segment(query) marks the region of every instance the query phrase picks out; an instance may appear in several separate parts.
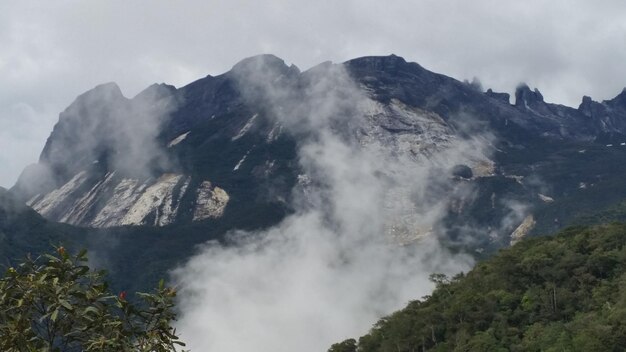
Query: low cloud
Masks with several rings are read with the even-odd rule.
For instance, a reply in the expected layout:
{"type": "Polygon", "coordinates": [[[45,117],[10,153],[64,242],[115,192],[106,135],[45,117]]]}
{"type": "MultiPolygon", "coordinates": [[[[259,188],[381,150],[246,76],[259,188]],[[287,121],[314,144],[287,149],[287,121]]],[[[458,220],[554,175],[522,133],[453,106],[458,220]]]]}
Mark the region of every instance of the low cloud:
{"type": "Polygon", "coordinates": [[[450,195],[433,193],[431,189],[447,189],[443,185],[452,182],[445,172],[453,165],[469,161],[485,151],[480,140],[454,140],[427,155],[416,156],[395,146],[364,138],[357,128],[366,123],[372,102],[356,85],[341,65],[322,65],[305,74],[298,93],[289,89],[290,71],[277,71],[267,62],[251,62],[239,76],[242,86],[249,87],[253,100],[262,94],[276,123],[282,123],[290,133],[300,136],[299,161],[302,172],[300,185],[294,189],[296,212],[274,227],[262,232],[231,232],[231,246],[209,242],[185,265],[173,273],[179,288],[182,314],[178,327],[191,349],[225,351],[322,351],[338,340],[362,334],[379,318],[430,292],[433,287],[427,277],[434,272],[452,274],[468,270],[473,260],[467,255],[451,253],[440,244],[433,228],[445,215],[450,195]]]}
{"type": "Polygon", "coordinates": [[[132,99],[124,97],[116,84],[108,83],[97,87],[81,95],[62,113],[42,153],[39,164],[29,166],[23,173],[19,183],[16,188],[23,196],[29,197],[37,193],[46,192],[63,184],[80,172],[88,169],[101,167],[105,171],[116,171],[120,176],[146,179],[154,175],[158,175],[172,167],[173,163],[157,138],[168,120],[171,112],[177,107],[178,101],[167,86],[153,85],[132,99]]]}

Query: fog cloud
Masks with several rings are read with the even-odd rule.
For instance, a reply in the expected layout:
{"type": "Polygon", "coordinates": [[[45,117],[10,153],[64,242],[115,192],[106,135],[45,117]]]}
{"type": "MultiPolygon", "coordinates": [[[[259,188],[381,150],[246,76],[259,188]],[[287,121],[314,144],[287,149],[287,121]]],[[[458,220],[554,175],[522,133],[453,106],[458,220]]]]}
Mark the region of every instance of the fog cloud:
{"type": "Polygon", "coordinates": [[[450,194],[432,192],[433,189],[447,189],[452,181],[446,172],[456,163],[469,163],[484,156],[485,146],[481,139],[448,141],[429,154],[415,155],[408,149],[397,148],[402,136],[390,134],[395,140],[385,144],[365,138],[359,128],[372,124],[367,121],[377,115],[373,103],[340,65],[323,65],[305,73],[304,93],[294,93],[288,83],[290,72],[277,72],[266,61],[272,58],[264,58],[239,68],[241,86],[250,88],[247,94],[256,100],[260,93],[270,104],[270,114],[289,132],[300,137],[299,162],[303,172],[294,193],[296,213],[269,230],[250,233],[238,231],[231,234],[233,245],[207,244],[183,267],[175,270],[174,277],[180,288],[181,321],[178,326],[190,349],[224,351],[324,351],[335,341],[364,333],[377,319],[430,292],[432,288],[427,276],[434,272],[453,274],[470,269],[473,260],[467,255],[450,253],[438,241],[433,229],[446,213],[450,194]]]}
{"type": "Polygon", "coordinates": [[[132,99],[125,98],[116,83],[100,85],[81,95],[66,109],[60,114],[60,118],[46,144],[39,163],[26,168],[16,188],[26,199],[38,193],[46,193],[64,184],[80,172],[95,167],[105,171],[115,170],[118,176],[145,179],[171,169],[174,163],[168,156],[158,138],[171,113],[178,106],[178,101],[166,85],[153,85],[132,99]]]}

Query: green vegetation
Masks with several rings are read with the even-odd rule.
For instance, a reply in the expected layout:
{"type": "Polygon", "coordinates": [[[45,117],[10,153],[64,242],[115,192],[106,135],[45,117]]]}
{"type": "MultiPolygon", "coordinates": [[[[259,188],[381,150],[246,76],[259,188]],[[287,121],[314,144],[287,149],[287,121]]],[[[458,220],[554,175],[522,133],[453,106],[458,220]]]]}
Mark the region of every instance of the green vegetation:
{"type": "Polygon", "coordinates": [[[130,351],[160,352],[176,351],[176,346],[183,346],[170,324],[175,318],[173,311],[175,290],[165,287],[162,280],[154,294],[137,293],[143,304],[136,305],[128,301],[124,291],[115,296],[109,292],[102,272],[91,271],[85,264],[87,260],[85,250],[72,257],[63,247],[58,247],[56,255],[47,254],[35,259],[29,258],[18,266],[8,268],[4,277],[0,281],[0,350],[10,352],[33,351],[130,351]]]}
{"type": "Polygon", "coordinates": [[[432,295],[412,302],[405,308],[379,321],[369,333],[358,340],[348,340],[332,346],[330,352],[492,351],[626,351],[626,225],[615,223],[610,225],[568,228],[555,236],[527,239],[479,264],[466,275],[460,274],[453,278],[437,275],[430,277],[437,285],[432,295]]]}

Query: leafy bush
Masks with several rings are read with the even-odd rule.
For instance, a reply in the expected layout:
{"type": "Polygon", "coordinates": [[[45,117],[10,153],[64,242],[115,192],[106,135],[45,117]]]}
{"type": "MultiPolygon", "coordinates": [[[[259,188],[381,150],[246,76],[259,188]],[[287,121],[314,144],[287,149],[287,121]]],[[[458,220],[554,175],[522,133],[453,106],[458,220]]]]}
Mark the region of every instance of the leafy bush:
{"type": "Polygon", "coordinates": [[[129,301],[125,291],[113,296],[109,291],[102,272],[91,271],[87,265],[86,250],[72,256],[62,247],[58,247],[55,254],[47,254],[34,259],[28,258],[18,266],[9,268],[0,282],[0,350],[9,352],[34,351],[153,351],[161,352],[176,351],[176,346],[185,346],[178,339],[175,330],[170,324],[175,318],[173,311],[176,290],[166,287],[162,280],[153,294],[137,293],[141,304],[135,304],[129,301]]]}

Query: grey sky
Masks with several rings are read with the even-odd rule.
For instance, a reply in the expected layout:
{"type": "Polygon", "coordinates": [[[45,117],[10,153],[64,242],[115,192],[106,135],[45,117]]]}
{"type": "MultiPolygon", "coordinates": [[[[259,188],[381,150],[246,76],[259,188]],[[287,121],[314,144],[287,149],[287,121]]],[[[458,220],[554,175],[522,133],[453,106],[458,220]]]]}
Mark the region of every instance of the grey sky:
{"type": "Polygon", "coordinates": [[[576,106],[584,94],[598,100],[609,99],[618,94],[626,84],[626,4],[623,0],[587,1],[578,0],[542,1],[461,0],[379,1],[368,0],[320,1],[284,0],[248,1],[153,0],[149,1],[0,1],[0,186],[11,186],[24,166],[35,161],[61,111],[79,94],[102,82],[116,81],[127,96],[132,96],[151,83],[164,82],[180,86],[206,75],[223,73],[242,58],[261,53],[272,53],[304,69],[326,60],[340,62],[359,56],[396,54],[432,70],[460,79],[478,77],[485,87],[511,92],[521,80],[541,90],[546,100],[576,106]]]}

